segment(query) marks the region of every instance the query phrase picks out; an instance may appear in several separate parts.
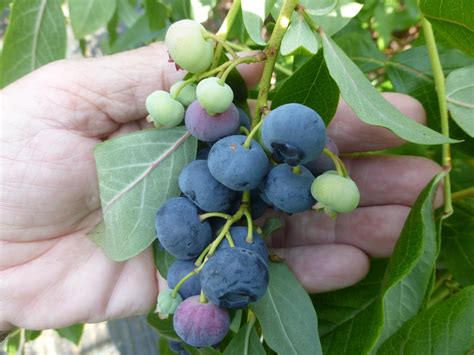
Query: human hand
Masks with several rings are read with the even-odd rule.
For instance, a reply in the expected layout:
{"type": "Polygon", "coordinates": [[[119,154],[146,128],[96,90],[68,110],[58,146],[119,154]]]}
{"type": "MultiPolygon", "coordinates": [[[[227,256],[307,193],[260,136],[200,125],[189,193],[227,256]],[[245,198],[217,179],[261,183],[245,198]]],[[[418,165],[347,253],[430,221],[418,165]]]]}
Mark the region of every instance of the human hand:
{"type": "MultiPolygon", "coordinates": [[[[169,89],[171,84],[182,77],[167,60],[166,50],[160,44],[114,56],[96,59],[60,61],[42,68],[4,89],[2,93],[2,177],[0,263],[0,330],[16,326],[32,329],[57,328],[80,322],[92,322],[145,313],[153,307],[158,290],[158,283],[150,248],[127,262],[118,263],[111,261],[86,235],[101,219],[98,185],[92,149],[103,140],[148,126],[144,119],[146,96],[155,89],[169,89]]],[[[368,270],[368,259],[365,252],[378,256],[389,255],[409,209],[419,191],[440,168],[426,159],[409,157],[381,158],[353,158],[346,162],[361,191],[361,208],[350,214],[341,216],[335,222],[313,212],[285,218],[286,226],[272,241],[276,253],[285,257],[295,273],[309,291],[321,291],[347,286],[357,282],[368,270]]],[[[328,131],[343,152],[376,149],[397,145],[401,142],[384,129],[367,126],[356,119],[346,105],[342,104],[328,131]]],[[[407,96],[389,95],[397,107],[418,121],[423,121],[424,115],[421,105],[407,96]]],[[[253,82],[258,79],[261,66],[245,68],[244,77],[253,82]]]]}

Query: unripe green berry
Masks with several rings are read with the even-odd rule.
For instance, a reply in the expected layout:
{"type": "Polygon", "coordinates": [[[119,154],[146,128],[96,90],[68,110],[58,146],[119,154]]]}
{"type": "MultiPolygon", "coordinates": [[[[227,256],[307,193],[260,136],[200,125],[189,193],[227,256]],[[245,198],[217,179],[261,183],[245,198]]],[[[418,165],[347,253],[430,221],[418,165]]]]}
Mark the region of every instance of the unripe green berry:
{"type": "MultiPolygon", "coordinates": [[[[176,99],[180,102],[185,106],[187,107],[188,106],[197,99],[196,92],[196,85],[192,84],[189,84],[185,86],[185,87],[181,89],[176,99]]],[[[170,94],[174,97],[179,88],[183,85],[184,81],[179,81],[177,82],[171,86],[170,90],[170,94]]]]}
{"type": "Polygon", "coordinates": [[[218,113],[222,113],[228,109],[232,103],[234,96],[233,92],[229,85],[221,82],[219,78],[215,77],[209,77],[199,82],[197,86],[196,91],[197,98],[201,106],[211,115],[218,113]]]}
{"type": "Polygon", "coordinates": [[[311,187],[311,192],[314,198],[318,201],[318,205],[332,211],[344,213],[353,211],[358,206],[360,198],[360,194],[357,185],[348,177],[339,176],[335,171],[327,171],[314,180],[311,187]]]}
{"type": "Polygon", "coordinates": [[[172,24],[168,29],[166,34],[165,41],[171,58],[182,68],[192,73],[199,73],[205,71],[212,63],[214,52],[214,46],[212,41],[204,38],[206,31],[202,25],[195,21],[191,20],[182,20],[172,24]]]}
{"type": "Polygon", "coordinates": [[[173,289],[165,289],[159,292],[157,302],[158,310],[161,315],[166,315],[173,314],[178,306],[182,301],[182,297],[177,292],[176,297],[172,296],[173,289]]]}
{"type": "Polygon", "coordinates": [[[172,98],[168,92],[159,90],[154,92],[147,97],[146,102],[146,108],[151,117],[152,117],[156,127],[174,127],[180,124],[184,117],[184,108],[182,104],[178,101],[172,98]]]}

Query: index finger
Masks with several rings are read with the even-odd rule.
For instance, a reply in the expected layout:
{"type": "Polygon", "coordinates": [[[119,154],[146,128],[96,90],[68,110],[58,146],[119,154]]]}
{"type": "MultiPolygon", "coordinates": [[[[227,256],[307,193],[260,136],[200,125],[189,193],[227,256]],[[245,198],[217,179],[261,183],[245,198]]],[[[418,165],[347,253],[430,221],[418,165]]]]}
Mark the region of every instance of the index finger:
{"type": "MultiPolygon", "coordinates": [[[[404,140],[398,137],[388,129],[367,124],[358,118],[349,106],[341,99],[336,113],[328,128],[328,134],[336,143],[340,152],[360,152],[386,149],[396,147],[406,143],[404,140]]],[[[426,115],[423,107],[420,102],[410,96],[397,93],[382,93],[382,96],[400,111],[415,121],[421,124],[426,124],[426,115]]]]}

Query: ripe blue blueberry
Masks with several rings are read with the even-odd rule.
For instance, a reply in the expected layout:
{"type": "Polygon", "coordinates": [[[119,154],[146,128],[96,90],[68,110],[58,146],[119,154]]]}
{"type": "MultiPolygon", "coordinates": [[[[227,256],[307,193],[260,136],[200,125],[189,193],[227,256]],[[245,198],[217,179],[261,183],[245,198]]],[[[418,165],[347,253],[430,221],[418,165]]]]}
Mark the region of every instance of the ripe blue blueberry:
{"type": "Polygon", "coordinates": [[[211,229],[209,223],[200,221],[198,208],[189,200],[183,196],[170,199],[161,206],[157,213],[156,218],[155,225],[157,236],[164,249],[177,258],[185,260],[196,258],[211,241],[212,239],[211,229]]]}
{"type": "Polygon", "coordinates": [[[201,271],[201,286],[204,293],[209,300],[220,307],[232,309],[238,309],[246,307],[249,304],[255,302],[264,295],[268,286],[269,276],[267,264],[259,255],[250,250],[243,248],[236,247],[234,248],[224,248],[215,252],[208,260],[201,271]]]}
{"type": "Polygon", "coordinates": [[[314,179],[313,175],[304,166],[300,166],[301,171],[298,173],[293,172],[293,168],[287,164],[281,164],[272,168],[266,178],[264,186],[264,191],[265,195],[275,207],[288,213],[296,213],[305,211],[309,209],[316,203],[311,194],[311,185],[314,179]]]}
{"type": "Polygon", "coordinates": [[[261,130],[262,139],[265,146],[273,155],[278,161],[285,162],[293,166],[303,163],[309,162],[317,157],[322,151],[326,143],[326,129],[323,121],[317,112],[306,106],[294,103],[290,103],[278,107],[270,112],[265,118],[261,130]]]}
{"type": "Polygon", "coordinates": [[[251,193],[251,209],[250,207],[252,217],[254,220],[259,218],[263,216],[265,212],[270,205],[263,199],[257,186],[257,188],[252,190],[251,193]]]}
{"type": "Polygon", "coordinates": [[[210,152],[210,147],[206,147],[197,151],[196,160],[207,160],[209,152],[210,152]]]}
{"type": "MultiPolygon", "coordinates": [[[[196,267],[193,260],[175,260],[171,265],[168,271],[167,280],[169,288],[173,289],[178,283],[181,279],[195,269],[196,267]]],[[[195,295],[199,295],[201,290],[200,277],[196,274],[185,281],[180,287],[178,292],[184,300],[185,299],[195,295]]]]}
{"type": "Polygon", "coordinates": [[[201,303],[198,296],[194,296],[188,298],[182,302],[175,312],[173,319],[173,327],[179,337],[186,343],[195,347],[203,347],[216,345],[223,340],[229,329],[230,323],[229,313],[226,309],[220,308],[216,305],[211,303],[201,303]]]}
{"type": "Polygon", "coordinates": [[[237,109],[233,103],[227,110],[222,113],[214,115],[209,115],[207,111],[200,105],[199,101],[195,100],[187,109],[185,115],[185,124],[188,130],[193,136],[202,141],[209,142],[215,141],[223,137],[230,135],[238,129],[239,125],[239,114],[237,109]]]}
{"type": "Polygon", "coordinates": [[[268,159],[262,148],[256,141],[252,140],[249,149],[243,146],[247,136],[239,135],[233,135],[221,139],[213,145],[208,157],[208,164],[211,174],[221,183],[231,189],[237,191],[244,191],[256,188],[264,178],[268,171],[269,167],[268,159]]]}
{"type": "Polygon", "coordinates": [[[248,116],[243,109],[239,108],[238,107],[239,114],[239,118],[240,126],[242,126],[250,130],[251,126],[250,120],[248,116]]]}
{"type": "MultiPolygon", "coordinates": [[[[236,247],[247,249],[253,252],[258,255],[266,262],[268,262],[268,250],[262,237],[255,231],[253,231],[253,235],[252,242],[250,243],[246,241],[248,230],[248,228],[244,226],[236,226],[230,228],[230,233],[233,241],[236,247]]],[[[219,244],[218,250],[227,248],[231,248],[226,238],[219,244]]]]}
{"type": "Polygon", "coordinates": [[[167,343],[169,344],[169,348],[175,353],[181,354],[180,353],[183,351],[187,351],[182,347],[182,343],[181,342],[171,341],[171,340],[167,343]]]}
{"type": "MultiPolygon", "coordinates": [[[[322,174],[327,171],[336,169],[335,165],[333,161],[330,157],[323,153],[318,156],[318,157],[311,161],[303,165],[316,177],[322,174]]],[[[339,155],[339,151],[337,146],[335,142],[328,135],[327,139],[326,146],[330,151],[336,155],[339,155]]]]}
{"type": "Polygon", "coordinates": [[[210,212],[219,211],[225,211],[230,207],[236,196],[236,192],[230,189],[219,182],[211,175],[208,166],[207,161],[203,160],[195,160],[182,169],[179,178],[179,186],[181,191],[202,210],[210,212]]]}

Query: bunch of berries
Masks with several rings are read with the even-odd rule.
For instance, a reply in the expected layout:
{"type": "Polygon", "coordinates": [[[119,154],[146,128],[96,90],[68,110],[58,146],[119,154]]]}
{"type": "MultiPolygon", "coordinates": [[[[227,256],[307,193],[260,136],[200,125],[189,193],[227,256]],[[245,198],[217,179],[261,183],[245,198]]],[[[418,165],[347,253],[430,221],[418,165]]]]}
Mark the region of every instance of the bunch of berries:
{"type": "MultiPolygon", "coordinates": [[[[179,125],[183,119],[190,134],[202,142],[205,147],[198,152],[197,159],[183,168],[179,177],[180,197],[171,198],[159,208],[156,217],[156,231],[160,246],[177,259],[169,268],[167,278],[169,289],[161,290],[158,299],[158,308],[161,314],[172,314],[175,331],[185,343],[197,347],[217,345],[226,335],[230,326],[229,309],[241,309],[258,300],[265,294],[269,282],[268,251],[258,227],[253,223],[270,207],[290,214],[315,209],[323,209],[330,215],[351,211],[358,206],[359,192],[356,185],[348,176],[338,156],[337,145],[327,136],[324,123],[318,113],[304,105],[293,103],[283,105],[271,111],[253,128],[246,113],[233,104],[234,93],[222,77],[207,77],[197,83],[187,80],[172,85],[170,92],[156,91],[148,97],[146,104],[150,116],[158,127],[171,127],[179,125]]],[[[211,64],[214,54],[213,42],[200,24],[190,20],[183,20],[172,25],[167,32],[166,39],[170,55],[177,65],[191,73],[203,73],[211,64]]]]}

